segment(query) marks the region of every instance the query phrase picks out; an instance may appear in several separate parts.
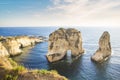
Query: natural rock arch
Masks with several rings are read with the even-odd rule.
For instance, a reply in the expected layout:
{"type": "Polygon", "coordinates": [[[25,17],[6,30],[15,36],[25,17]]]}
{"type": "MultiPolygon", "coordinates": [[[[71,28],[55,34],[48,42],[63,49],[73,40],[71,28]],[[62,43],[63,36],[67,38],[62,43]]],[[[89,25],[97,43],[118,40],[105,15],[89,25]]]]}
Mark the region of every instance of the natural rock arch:
{"type": "Polygon", "coordinates": [[[59,29],[55,31],[49,35],[49,46],[47,55],[46,55],[49,62],[53,62],[63,59],[64,55],[65,56],[67,52],[67,50],[71,50],[71,53],[73,57],[80,56],[83,52],[84,54],[84,50],[82,46],[82,39],[81,32],[73,28],[66,29],[62,28],[59,28],[59,29]]]}

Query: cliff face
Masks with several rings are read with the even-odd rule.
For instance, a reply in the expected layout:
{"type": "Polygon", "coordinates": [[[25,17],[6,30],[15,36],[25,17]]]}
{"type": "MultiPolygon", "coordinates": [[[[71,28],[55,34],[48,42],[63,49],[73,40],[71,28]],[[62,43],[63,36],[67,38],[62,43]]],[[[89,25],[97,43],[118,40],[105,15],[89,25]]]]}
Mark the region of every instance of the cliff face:
{"type": "Polygon", "coordinates": [[[21,53],[22,53],[22,48],[29,46],[35,45],[35,44],[43,41],[43,39],[41,38],[36,37],[22,36],[16,36],[14,37],[10,37],[2,38],[1,36],[0,47],[0,56],[4,56],[9,55],[7,56],[11,55],[12,56],[17,55],[21,53]]]}
{"type": "Polygon", "coordinates": [[[9,54],[13,56],[21,53],[22,51],[20,48],[20,44],[18,43],[14,37],[10,37],[12,38],[7,38],[4,42],[3,40],[3,44],[8,51],[9,54]]]}
{"type": "Polygon", "coordinates": [[[16,40],[19,44],[21,44],[22,49],[24,47],[25,47],[33,45],[36,43],[42,42],[43,40],[43,39],[35,37],[22,36],[18,36],[17,35],[16,40]]]}
{"type": "Polygon", "coordinates": [[[77,30],[72,28],[67,29],[61,28],[55,31],[49,35],[49,47],[48,51],[47,56],[48,61],[51,62],[57,61],[61,59],[66,55],[67,51],[67,50],[71,50],[72,54],[72,56],[76,56],[74,57],[79,56],[84,52],[84,51],[82,47],[82,39],[80,31],[77,30]]]}
{"type": "Polygon", "coordinates": [[[25,47],[29,46],[33,44],[34,44],[34,40],[33,42],[32,39],[31,39],[27,36],[18,36],[17,38],[16,36],[16,41],[20,44],[21,44],[22,49],[24,47],[25,47]]]}
{"type": "Polygon", "coordinates": [[[110,35],[106,30],[102,35],[99,40],[99,48],[92,57],[92,61],[93,60],[97,62],[101,62],[107,59],[111,54],[111,48],[110,39],[110,35]]]}
{"type": "Polygon", "coordinates": [[[9,54],[7,50],[0,41],[0,55],[1,57],[5,56],[9,56],[9,54]]]}

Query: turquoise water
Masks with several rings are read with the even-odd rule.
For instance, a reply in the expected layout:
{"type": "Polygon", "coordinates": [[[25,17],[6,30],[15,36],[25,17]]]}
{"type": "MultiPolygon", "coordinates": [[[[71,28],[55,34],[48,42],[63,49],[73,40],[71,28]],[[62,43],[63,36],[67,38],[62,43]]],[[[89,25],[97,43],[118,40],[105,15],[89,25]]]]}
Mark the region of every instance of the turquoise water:
{"type": "MultiPolygon", "coordinates": [[[[45,56],[47,52],[48,47],[48,43],[46,42],[40,43],[35,46],[33,47],[35,48],[29,48],[30,50],[26,53],[16,57],[14,59],[19,63],[30,69],[40,69],[57,70],[61,75],[65,76],[71,80],[120,80],[120,42],[120,35],[119,37],[120,32],[120,28],[92,28],[83,27],[79,28],[76,28],[82,32],[83,42],[83,46],[85,50],[85,53],[78,59],[74,61],[73,62],[70,58],[70,53],[68,54],[68,58],[64,60],[60,61],[56,63],[50,63],[47,61],[45,56]],[[112,51],[113,51],[111,56],[110,59],[103,63],[99,64],[92,62],[90,58],[94,53],[98,47],[98,43],[99,39],[103,32],[104,31],[109,31],[110,35],[111,35],[111,39],[112,51]]],[[[0,35],[7,36],[25,35],[31,35],[44,36],[48,37],[50,33],[59,28],[55,27],[51,27],[33,28],[24,28],[20,27],[18,28],[0,28],[0,35]]]]}

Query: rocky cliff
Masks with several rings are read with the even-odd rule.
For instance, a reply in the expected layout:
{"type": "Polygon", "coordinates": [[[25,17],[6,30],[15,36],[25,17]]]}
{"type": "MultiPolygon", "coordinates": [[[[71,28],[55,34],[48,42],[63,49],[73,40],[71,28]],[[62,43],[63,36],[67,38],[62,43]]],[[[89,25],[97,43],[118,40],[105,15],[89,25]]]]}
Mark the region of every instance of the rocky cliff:
{"type": "Polygon", "coordinates": [[[39,42],[43,42],[44,41],[42,37],[35,37],[31,36],[33,37],[23,36],[16,36],[12,37],[0,37],[0,79],[3,80],[29,80],[27,79],[32,80],[69,80],[63,76],[62,76],[57,73],[53,71],[41,70],[31,70],[27,69],[24,67],[19,65],[10,58],[6,57],[12,55],[14,55],[12,56],[17,55],[22,52],[22,48],[33,45],[39,42]]]}
{"type": "Polygon", "coordinates": [[[5,56],[9,56],[9,54],[7,50],[0,41],[0,55],[1,57],[5,56]]]}
{"type": "Polygon", "coordinates": [[[1,57],[5,56],[9,56],[9,54],[7,50],[0,41],[0,55],[1,57]]]}
{"type": "Polygon", "coordinates": [[[0,56],[5,56],[9,55],[12,56],[17,55],[21,53],[22,53],[22,48],[29,46],[35,45],[36,43],[44,41],[43,40],[43,39],[39,37],[37,37],[31,36],[33,37],[25,36],[13,36],[15,37],[11,36],[9,37],[5,37],[7,38],[3,37],[5,38],[1,37],[0,42],[0,56]]]}
{"type": "Polygon", "coordinates": [[[102,35],[99,40],[99,48],[98,49],[92,57],[91,59],[97,62],[101,62],[107,59],[111,54],[111,48],[110,39],[110,35],[106,30],[102,35]]]}
{"type": "Polygon", "coordinates": [[[81,32],[73,28],[66,29],[62,28],[59,29],[55,31],[49,35],[49,47],[47,55],[46,55],[49,62],[52,62],[60,60],[66,55],[67,51],[67,50],[71,50],[71,53],[73,57],[77,57],[81,55],[84,51],[82,47],[82,39],[81,32]]]}
{"type": "Polygon", "coordinates": [[[18,43],[14,37],[10,37],[12,38],[8,38],[6,39],[2,42],[4,46],[7,50],[10,55],[13,56],[21,53],[22,51],[20,48],[20,44],[18,43]]]}
{"type": "Polygon", "coordinates": [[[22,48],[32,45],[33,45],[38,42],[41,42],[42,40],[42,39],[34,37],[24,36],[18,36],[16,37],[15,37],[17,42],[21,45],[22,48]]]}

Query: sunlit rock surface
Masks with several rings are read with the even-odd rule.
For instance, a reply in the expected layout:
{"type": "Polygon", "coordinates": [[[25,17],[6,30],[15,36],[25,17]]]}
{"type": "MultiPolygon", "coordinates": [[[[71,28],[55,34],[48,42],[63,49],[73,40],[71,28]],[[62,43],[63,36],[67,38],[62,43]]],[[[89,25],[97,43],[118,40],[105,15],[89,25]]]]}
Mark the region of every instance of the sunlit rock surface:
{"type": "Polygon", "coordinates": [[[0,43],[1,41],[0,46],[0,56],[4,56],[8,54],[10,56],[14,56],[22,53],[22,51],[23,53],[22,48],[29,46],[32,46],[36,44],[37,43],[45,41],[40,37],[28,36],[10,36],[8,37],[3,37],[5,38],[1,37],[0,43]]]}
{"type": "Polygon", "coordinates": [[[71,53],[73,57],[77,57],[81,55],[83,52],[84,54],[84,51],[82,45],[82,39],[81,32],[73,28],[66,29],[62,28],[59,29],[55,31],[49,35],[49,47],[47,55],[46,55],[49,62],[53,62],[63,59],[67,52],[67,50],[71,50],[71,53]]]}
{"type": "Polygon", "coordinates": [[[7,50],[0,41],[0,55],[1,57],[8,56],[9,56],[9,54],[7,50]]]}
{"type": "Polygon", "coordinates": [[[3,44],[8,51],[9,54],[13,56],[21,53],[22,51],[20,48],[20,44],[18,43],[14,37],[9,37],[11,38],[7,38],[4,42],[3,40],[3,44]]]}
{"type": "Polygon", "coordinates": [[[97,62],[101,62],[108,59],[108,58],[111,54],[111,48],[110,39],[110,35],[106,30],[102,35],[99,40],[99,48],[98,49],[92,57],[91,59],[97,62]]]}

